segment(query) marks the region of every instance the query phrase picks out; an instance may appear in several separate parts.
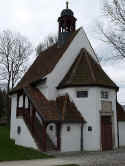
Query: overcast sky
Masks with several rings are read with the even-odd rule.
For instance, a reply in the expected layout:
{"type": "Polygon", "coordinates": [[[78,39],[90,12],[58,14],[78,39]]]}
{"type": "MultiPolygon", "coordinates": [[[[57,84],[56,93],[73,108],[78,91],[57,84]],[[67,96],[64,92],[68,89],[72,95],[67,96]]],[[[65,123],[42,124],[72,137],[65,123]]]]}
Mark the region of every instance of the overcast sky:
{"type": "MultiPolygon", "coordinates": [[[[2,2],[1,0],[0,11],[0,31],[7,29],[14,31],[20,32],[21,34],[25,36],[33,43],[34,47],[47,36],[53,34],[57,34],[58,30],[58,25],[57,20],[59,16],[61,11],[65,8],[65,4],[66,0],[3,0],[2,2]]],[[[91,42],[93,47],[97,53],[98,55],[104,53],[105,57],[106,56],[111,53],[106,47],[95,38],[96,30],[96,23],[100,18],[101,20],[102,13],[101,9],[103,0],[69,0],[69,8],[71,8],[74,12],[75,17],[78,19],[77,22],[77,28],[81,27],[82,26],[85,30],[91,42]]],[[[111,63],[104,64],[103,67],[104,69],[115,83],[120,87],[120,91],[118,94],[118,98],[121,103],[125,104],[125,76],[124,71],[125,63],[124,61],[116,63],[111,64],[111,63]]]]}

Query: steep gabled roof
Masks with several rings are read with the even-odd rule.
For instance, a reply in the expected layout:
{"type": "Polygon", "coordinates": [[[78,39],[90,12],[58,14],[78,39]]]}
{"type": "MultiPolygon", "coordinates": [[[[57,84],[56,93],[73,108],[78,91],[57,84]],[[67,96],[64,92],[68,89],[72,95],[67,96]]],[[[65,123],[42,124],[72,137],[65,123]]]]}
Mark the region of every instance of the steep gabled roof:
{"type": "Polygon", "coordinates": [[[71,101],[68,95],[64,95],[66,96],[60,96],[56,99],[57,107],[60,111],[61,115],[62,122],[63,121],[68,122],[72,121],[70,122],[86,122],[84,118],[78,110],[73,101],[71,101]]]}
{"type": "Polygon", "coordinates": [[[24,90],[25,93],[28,97],[32,103],[34,107],[39,113],[42,117],[44,121],[48,121],[50,120],[54,121],[59,120],[59,112],[57,110],[56,103],[51,101],[48,101],[45,97],[38,89],[31,86],[27,86],[29,87],[25,87],[24,90]]]}
{"type": "Polygon", "coordinates": [[[98,64],[86,50],[87,49],[81,49],[80,53],[77,57],[70,69],[63,79],[60,83],[58,87],[59,89],[62,88],[68,87],[81,86],[100,86],[104,87],[113,88],[117,90],[119,90],[118,89],[117,85],[113,82],[103,70],[100,65],[101,64],[98,64]]]}
{"type": "Polygon", "coordinates": [[[120,106],[122,105],[117,102],[116,106],[117,116],[117,120],[120,121],[125,121],[125,112],[122,106],[120,106]]]}
{"type": "Polygon", "coordinates": [[[18,84],[10,93],[13,93],[20,89],[21,89],[32,83],[37,81],[44,77],[52,71],[60,59],[63,55],[66,50],[69,46],[72,41],[76,35],[80,30],[79,28],[78,30],[72,33],[69,38],[64,45],[59,47],[57,44],[54,45],[50,47],[46,50],[42,52],[41,53],[36,59],[32,65],[31,65],[29,69],[25,74],[21,80],[18,84]]]}
{"type": "Polygon", "coordinates": [[[27,86],[29,87],[25,87],[24,90],[25,94],[27,95],[31,102],[34,107],[39,114],[40,114],[44,121],[48,122],[52,121],[69,122],[74,122],[72,123],[79,122],[85,122],[85,121],[81,114],[77,109],[74,103],[70,101],[69,97],[68,96],[64,96],[58,97],[56,101],[51,101],[47,100],[45,96],[39,91],[40,90],[31,86],[27,86]]]}

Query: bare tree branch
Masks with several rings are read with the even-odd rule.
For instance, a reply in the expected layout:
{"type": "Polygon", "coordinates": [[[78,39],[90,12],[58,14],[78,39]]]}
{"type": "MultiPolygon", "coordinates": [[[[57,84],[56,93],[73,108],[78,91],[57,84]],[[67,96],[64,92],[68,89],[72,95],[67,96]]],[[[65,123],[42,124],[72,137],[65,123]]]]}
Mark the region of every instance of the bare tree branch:
{"type": "Polygon", "coordinates": [[[43,51],[47,49],[47,48],[52,46],[52,45],[56,44],[58,39],[57,36],[50,36],[46,37],[46,38],[43,42],[39,43],[36,49],[37,55],[38,55],[43,51]]]}
{"type": "Polygon", "coordinates": [[[113,48],[115,52],[115,56],[114,54],[113,56],[118,59],[119,58],[125,58],[125,25],[125,0],[113,0],[111,1],[105,0],[104,5],[104,10],[103,8],[104,15],[107,19],[108,28],[106,29],[101,25],[98,26],[100,31],[103,35],[104,39],[103,42],[105,42],[113,48]]]}
{"type": "Polygon", "coordinates": [[[19,79],[23,74],[26,67],[26,63],[28,60],[29,56],[32,52],[33,51],[31,43],[24,37],[22,36],[18,33],[14,33],[8,30],[7,30],[0,33],[0,80],[2,80],[7,81],[8,87],[8,93],[10,89],[13,88],[19,79]]]}

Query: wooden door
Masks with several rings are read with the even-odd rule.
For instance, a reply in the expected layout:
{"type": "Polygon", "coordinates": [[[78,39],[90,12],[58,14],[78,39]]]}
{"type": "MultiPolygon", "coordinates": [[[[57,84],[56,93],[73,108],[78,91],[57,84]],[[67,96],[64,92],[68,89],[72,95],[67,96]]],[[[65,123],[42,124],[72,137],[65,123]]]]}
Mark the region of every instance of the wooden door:
{"type": "Polygon", "coordinates": [[[101,139],[102,143],[102,150],[112,150],[112,144],[113,146],[112,141],[112,120],[111,116],[102,116],[101,119],[101,137],[102,141],[101,139]]]}

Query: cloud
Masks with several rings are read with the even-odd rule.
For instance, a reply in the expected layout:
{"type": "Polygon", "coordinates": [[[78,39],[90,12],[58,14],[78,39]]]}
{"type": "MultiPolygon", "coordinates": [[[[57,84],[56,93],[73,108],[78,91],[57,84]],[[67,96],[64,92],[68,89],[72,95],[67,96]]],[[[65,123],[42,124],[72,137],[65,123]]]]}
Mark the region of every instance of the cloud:
{"type": "MultiPolygon", "coordinates": [[[[52,33],[57,33],[58,31],[58,25],[57,20],[61,13],[62,9],[64,9],[66,5],[64,0],[52,0],[54,1],[46,0],[20,0],[22,1],[16,0],[3,0],[5,1],[1,1],[0,10],[0,26],[1,24],[0,30],[9,29],[19,32],[23,35],[29,38],[33,44],[35,46],[49,34],[52,33]]],[[[71,8],[74,12],[74,14],[77,19],[77,29],[81,26],[83,26],[94,48],[98,55],[108,56],[112,51],[106,46],[98,41],[93,34],[98,35],[95,24],[97,20],[101,18],[101,15],[102,1],[98,0],[94,1],[90,0],[82,1],[84,0],[74,0],[76,1],[71,1],[69,4],[69,8],[71,8]]],[[[109,64],[103,64],[103,66],[105,70],[114,81],[121,87],[120,91],[118,95],[120,100],[122,101],[125,95],[125,91],[124,82],[125,84],[124,69],[125,63],[112,65],[108,63],[109,64]]]]}

